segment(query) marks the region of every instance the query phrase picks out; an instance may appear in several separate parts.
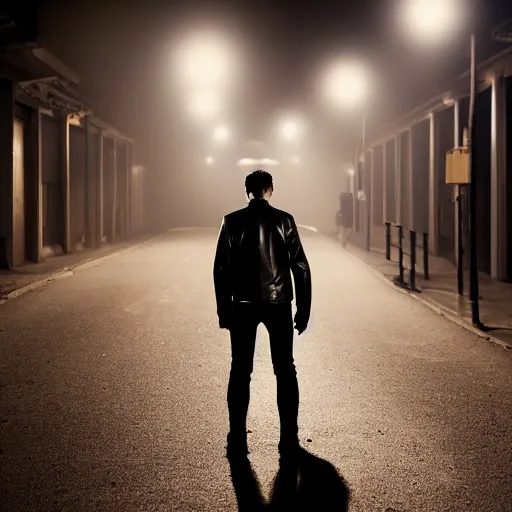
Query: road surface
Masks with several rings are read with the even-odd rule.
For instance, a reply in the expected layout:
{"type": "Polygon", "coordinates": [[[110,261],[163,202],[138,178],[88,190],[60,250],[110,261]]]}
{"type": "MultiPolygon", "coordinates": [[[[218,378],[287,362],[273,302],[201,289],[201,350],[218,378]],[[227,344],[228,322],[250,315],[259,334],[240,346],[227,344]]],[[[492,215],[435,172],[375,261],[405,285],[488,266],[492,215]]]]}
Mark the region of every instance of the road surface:
{"type": "MultiPolygon", "coordinates": [[[[230,360],[228,333],[217,329],[212,279],[212,263],[217,230],[179,230],[133,251],[105,261],[0,306],[0,510],[5,511],[236,511],[238,507],[229,464],[224,455],[227,415],[225,400],[230,360]]],[[[296,342],[295,351],[301,396],[300,441],[312,455],[304,458],[297,510],[343,510],[344,484],[351,490],[350,510],[361,512],[512,511],[512,354],[461,329],[384,283],[330,240],[306,231],[302,237],[313,271],[314,301],[310,331],[296,342]]],[[[251,462],[260,490],[248,497],[242,469],[233,470],[241,503],[248,500],[272,501],[278,467],[277,443],[279,433],[274,381],[266,332],[259,331],[249,419],[251,462]]]]}

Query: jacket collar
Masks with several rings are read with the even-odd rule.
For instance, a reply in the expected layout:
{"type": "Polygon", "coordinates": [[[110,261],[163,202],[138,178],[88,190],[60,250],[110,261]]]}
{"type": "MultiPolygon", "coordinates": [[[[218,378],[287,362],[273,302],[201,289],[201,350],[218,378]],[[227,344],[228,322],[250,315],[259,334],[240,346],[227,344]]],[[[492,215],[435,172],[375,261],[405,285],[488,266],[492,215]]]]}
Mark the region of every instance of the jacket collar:
{"type": "Polygon", "coordinates": [[[267,200],[263,199],[252,199],[249,204],[249,207],[256,207],[265,206],[269,206],[269,204],[267,200]]]}

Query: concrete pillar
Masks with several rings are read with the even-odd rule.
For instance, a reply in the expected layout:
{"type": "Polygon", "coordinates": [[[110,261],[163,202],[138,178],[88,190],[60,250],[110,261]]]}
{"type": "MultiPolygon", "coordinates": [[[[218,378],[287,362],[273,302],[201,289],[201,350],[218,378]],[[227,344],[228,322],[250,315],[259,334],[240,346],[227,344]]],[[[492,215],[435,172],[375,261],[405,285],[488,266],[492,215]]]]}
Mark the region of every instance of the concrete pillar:
{"type": "Polygon", "coordinates": [[[14,222],[13,213],[14,188],[13,163],[14,112],[14,105],[15,91],[13,82],[7,79],[2,78],[0,81],[0,134],[0,268],[11,268],[13,265],[13,226],[14,222]]]}
{"type": "Polygon", "coordinates": [[[507,279],[507,207],[506,202],[507,196],[506,177],[506,114],[507,110],[505,77],[496,75],[493,79],[492,92],[491,137],[491,252],[491,277],[503,280],[507,279]]]}
{"type": "Polygon", "coordinates": [[[366,216],[365,237],[366,241],[365,245],[367,250],[370,250],[371,242],[371,235],[373,223],[374,201],[375,190],[374,177],[375,172],[374,167],[374,152],[371,148],[365,156],[367,170],[365,180],[366,183],[365,188],[365,196],[366,194],[365,207],[366,216]]]}
{"type": "Polygon", "coordinates": [[[408,221],[410,230],[416,230],[415,222],[414,187],[413,162],[413,139],[412,126],[408,131],[408,153],[407,151],[408,167],[407,171],[408,173],[408,187],[407,191],[408,199],[408,221]]]}
{"type": "Polygon", "coordinates": [[[383,164],[382,171],[383,175],[382,182],[382,187],[383,201],[382,205],[383,211],[383,220],[384,222],[388,221],[388,212],[387,189],[387,140],[383,144],[383,164]]]}
{"type": "Polygon", "coordinates": [[[439,208],[439,199],[438,172],[440,171],[437,167],[436,120],[436,113],[430,113],[429,140],[429,195],[428,218],[429,250],[432,255],[437,255],[439,251],[439,217],[440,213],[439,208]]]}
{"type": "Polygon", "coordinates": [[[104,183],[103,177],[104,161],[104,138],[102,133],[100,131],[99,138],[96,173],[97,171],[95,194],[97,198],[96,205],[96,246],[100,247],[103,241],[104,231],[103,209],[104,183]]]}
{"type": "Polygon", "coordinates": [[[394,171],[395,175],[395,223],[398,225],[402,225],[401,204],[402,203],[401,198],[401,147],[400,134],[395,136],[395,167],[394,171]]]}
{"type": "Polygon", "coordinates": [[[97,180],[97,170],[98,160],[96,156],[97,146],[95,133],[89,121],[89,117],[85,117],[85,143],[86,165],[86,197],[85,201],[86,219],[86,247],[90,248],[94,248],[98,247],[98,237],[96,232],[97,226],[97,208],[96,204],[98,200],[96,178],[97,180]]]}
{"type": "MultiPolygon", "coordinates": [[[[459,217],[459,211],[457,203],[457,198],[461,198],[460,192],[462,187],[456,184],[453,188],[454,221],[455,222],[454,237],[455,250],[454,251],[456,264],[457,263],[458,265],[459,257],[463,257],[459,253],[459,246],[458,242],[461,223],[459,217]]],[[[459,101],[455,101],[454,106],[454,148],[461,147],[460,132],[460,105],[459,101]]],[[[443,169],[443,173],[445,173],[445,169],[443,169]]]]}
{"type": "Polygon", "coordinates": [[[353,196],[353,224],[352,229],[355,233],[357,231],[358,223],[358,211],[359,206],[358,191],[358,179],[359,171],[358,173],[359,165],[359,155],[357,147],[355,150],[354,167],[354,174],[351,178],[351,185],[353,196]]]}
{"type": "Polygon", "coordinates": [[[41,116],[40,109],[36,108],[30,110],[28,122],[25,123],[24,150],[24,186],[25,213],[26,257],[27,261],[38,262],[42,260],[42,246],[43,220],[42,216],[43,212],[42,206],[42,155],[41,132],[41,116]]]}
{"type": "Polygon", "coordinates": [[[131,226],[130,219],[131,218],[130,211],[130,205],[131,178],[132,180],[131,171],[131,162],[132,144],[127,142],[125,147],[126,155],[126,188],[125,192],[126,196],[125,207],[125,214],[124,218],[125,224],[124,229],[125,237],[128,238],[130,237],[131,226]]]}
{"type": "Polygon", "coordinates": [[[117,171],[118,173],[117,164],[117,142],[114,138],[113,143],[113,189],[112,212],[112,227],[111,240],[114,244],[117,240],[116,236],[117,232],[116,225],[118,193],[118,179],[117,171]]]}
{"type": "Polygon", "coordinates": [[[370,205],[370,238],[375,225],[375,214],[377,207],[376,203],[377,197],[376,171],[375,166],[375,149],[371,149],[370,152],[371,165],[370,172],[370,197],[371,201],[370,205]]]}
{"type": "Polygon", "coordinates": [[[69,118],[67,113],[63,113],[60,118],[61,158],[61,175],[62,181],[64,221],[63,224],[64,228],[63,245],[64,251],[68,253],[72,252],[71,233],[71,212],[70,189],[70,145],[69,122],[69,118]]]}
{"type": "Polygon", "coordinates": [[[43,169],[42,165],[43,159],[42,118],[42,113],[40,107],[35,114],[35,129],[36,151],[36,159],[35,166],[36,182],[35,186],[36,192],[36,202],[35,206],[36,216],[35,222],[36,227],[35,236],[35,245],[37,248],[35,261],[39,262],[42,261],[43,243],[43,173],[43,169]]]}

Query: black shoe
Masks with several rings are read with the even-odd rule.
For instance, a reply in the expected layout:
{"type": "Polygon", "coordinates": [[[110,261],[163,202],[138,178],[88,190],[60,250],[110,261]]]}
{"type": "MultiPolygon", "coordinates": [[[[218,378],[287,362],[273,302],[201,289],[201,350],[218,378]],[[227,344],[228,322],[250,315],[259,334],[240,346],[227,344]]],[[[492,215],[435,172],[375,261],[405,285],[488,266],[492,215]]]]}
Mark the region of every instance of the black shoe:
{"type": "Polygon", "coordinates": [[[227,437],[227,445],[226,449],[227,457],[230,459],[247,457],[249,453],[246,436],[235,436],[229,433],[227,437]]]}

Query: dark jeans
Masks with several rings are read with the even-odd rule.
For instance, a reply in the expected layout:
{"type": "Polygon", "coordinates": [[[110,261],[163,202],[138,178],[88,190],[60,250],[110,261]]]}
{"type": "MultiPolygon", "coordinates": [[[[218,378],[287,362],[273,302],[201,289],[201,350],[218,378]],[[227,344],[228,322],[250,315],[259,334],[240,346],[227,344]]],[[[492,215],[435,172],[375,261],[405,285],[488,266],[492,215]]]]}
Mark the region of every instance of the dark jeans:
{"type": "Polygon", "coordinates": [[[255,305],[243,303],[235,304],[234,317],[231,330],[232,360],[228,392],[228,402],[231,437],[246,437],[246,420],[250,397],[250,384],[253,364],[257,327],[262,322],[269,332],[272,361],[277,383],[277,401],[281,426],[281,441],[296,440],[298,432],[297,421],[298,417],[299,395],[298,385],[293,356],[293,340],[294,336],[291,303],[255,305]]]}

